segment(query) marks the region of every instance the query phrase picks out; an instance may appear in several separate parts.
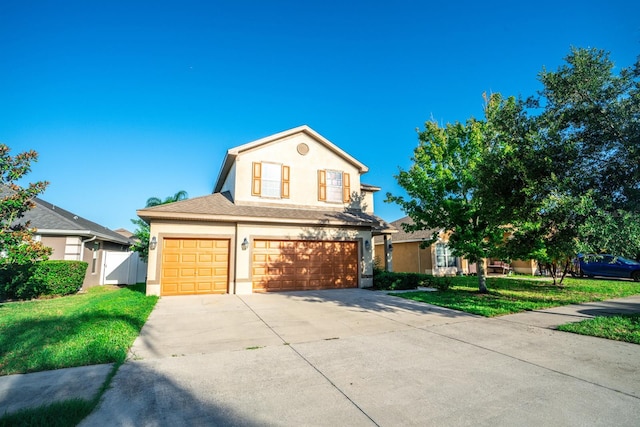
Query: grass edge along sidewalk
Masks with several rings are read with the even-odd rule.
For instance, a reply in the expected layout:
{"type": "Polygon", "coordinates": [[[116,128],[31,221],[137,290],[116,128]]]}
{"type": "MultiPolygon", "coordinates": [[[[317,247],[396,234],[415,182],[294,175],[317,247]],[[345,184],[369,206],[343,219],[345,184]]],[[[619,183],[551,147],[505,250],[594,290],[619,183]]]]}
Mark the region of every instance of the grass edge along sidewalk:
{"type": "Polygon", "coordinates": [[[0,304],[0,371],[2,375],[33,372],[95,364],[114,363],[113,367],[99,391],[91,400],[72,399],[35,408],[24,409],[8,414],[0,414],[0,426],[29,425],[65,426],[77,424],[92,411],[107,388],[156,303],[158,298],[145,296],[145,284],[124,287],[106,286],[91,288],[87,292],[59,298],[0,304]]]}
{"type": "MultiPolygon", "coordinates": [[[[435,292],[409,292],[395,295],[400,297],[467,312],[487,317],[493,317],[527,311],[544,309],[566,305],[600,301],[640,294],[640,283],[623,280],[601,280],[566,278],[562,287],[553,286],[551,281],[523,277],[509,278],[487,278],[490,293],[486,294],[477,293],[476,278],[464,277],[450,278],[451,285],[448,290],[435,292]]],[[[640,344],[640,314],[599,316],[594,318],[558,326],[558,330],[568,332],[626,342],[640,344]]]]}

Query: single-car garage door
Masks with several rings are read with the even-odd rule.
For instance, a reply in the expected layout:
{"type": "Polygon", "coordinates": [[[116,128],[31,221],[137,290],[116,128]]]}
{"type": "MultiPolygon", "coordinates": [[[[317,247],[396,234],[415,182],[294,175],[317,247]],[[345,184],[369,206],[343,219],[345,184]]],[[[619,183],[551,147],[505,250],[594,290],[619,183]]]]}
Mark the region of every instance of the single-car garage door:
{"type": "Polygon", "coordinates": [[[252,259],[252,280],[253,290],[257,292],[322,289],[345,288],[358,287],[358,249],[357,242],[332,241],[289,241],[267,240],[254,240],[252,259]]]}
{"type": "Polygon", "coordinates": [[[229,248],[229,239],[201,239],[179,238],[164,238],[162,248],[161,285],[161,295],[178,295],[224,293],[228,292],[229,248]]]}

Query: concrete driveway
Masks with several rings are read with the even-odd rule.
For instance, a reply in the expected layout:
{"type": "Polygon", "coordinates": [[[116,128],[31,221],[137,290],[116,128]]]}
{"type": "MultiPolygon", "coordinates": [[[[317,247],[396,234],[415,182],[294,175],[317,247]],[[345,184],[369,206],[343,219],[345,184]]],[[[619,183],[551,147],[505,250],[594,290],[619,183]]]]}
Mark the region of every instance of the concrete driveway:
{"type": "MultiPolygon", "coordinates": [[[[640,419],[640,346],[553,331],[553,323],[580,316],[579,309],[561,309],[487,319],[365,290],[345,290],[264,294],[179,297],[162,297],[131,350],[131,359],[120,368],[97,409],[81,425],[167,426],[184,425],[329,425],[367,426],[430,425],[576,425],[637,426],[640,419]]],[[[639,312],[640,299],[618,303],[639,312]]],[[[597,304],[588,309],[593,313],[601,309],[597,304]]]]}

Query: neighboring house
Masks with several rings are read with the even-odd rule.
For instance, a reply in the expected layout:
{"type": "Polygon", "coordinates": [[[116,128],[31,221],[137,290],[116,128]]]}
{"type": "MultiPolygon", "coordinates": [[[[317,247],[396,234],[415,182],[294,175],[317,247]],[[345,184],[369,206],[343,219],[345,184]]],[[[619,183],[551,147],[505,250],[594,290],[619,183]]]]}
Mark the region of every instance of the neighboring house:
{"type": "MultiPolygon", "coordinates": [[[[374,239],[375,257],[382,262],[386,257],[385,252],[391,244],[393,255],[393,263],[392,270],[398,272],[413,272],[433,275],[437,276],[463,274],[469,274],[469,262],[465,259],[453,256],[449,247],[446,233],[440,231],[438,240],[425,248],[420,247],[423,242],[431,239],[434,230],[420,230],[410,233],[404,231],[402,224],[413,224],[413,220],[408,216],[389,223],[399,231],[393,237],[393,241],[386,244],[383,240],[378,238],[374,239]]],[[[476,265],[471,265],[472,271],[476,265]]]]}
{"type": "Polygon", "coordinates": [[[53,249],[50,260],[78,260],[87,262],[88,266],[84,282],[83,288],[107,284],[133,284],[144,281],[146,272],[146,265],[139,260],[137,254],[129,250],[131,242],[128,238],[105,227],[81,217],[41,199],[34,198],[35,207],[25,213],[19,222],[30,221],[32,227],[36,229],[34,239],[53,249]]]}
{"type": "MultiPolygon", "coordinates": [[[[413,220],[408,216],[389,223],[400,231],[393,236],[393,241],[384,242],[381,238],[374,238],[375,256],[381,262],[388,256],[384,253],[389,250],[391,244],[393,255],[393,271],[400,272],[415,272],[438,276],[462,274],[477,274],[477,268],[475,263],[470,263],[464,258],[454,257],[448,245],[448,236],[442,230],[438,231],[438,240],[425,248],[420,247],[425,240],[430,240],[435,230],[420,230],[409,233],[404,231],[402,224],[413,224],[413,220]]],[[[488,273],[505,273],[509,271],[526,274],[536,274],[536,263],[532,260],[527,261],[515,260],[508,264],[502,263],[498,260],[487,259],[488,273]]]]}
{"type": "Polygon", "coordinates": [[[369,171],[367,167],[307,126],[301,126],[228,150],[211,195],[138,210],[138,215],[150,224],[150,241],[147,293],[157,295],[174,295],[220,293],[243,294],[256,292],[361,287],[372,287],[373,261],[372,237],[394,232],[385,222],[373,214],[373,193],[380,188],[361,183],[360,176],[369,171]]]}

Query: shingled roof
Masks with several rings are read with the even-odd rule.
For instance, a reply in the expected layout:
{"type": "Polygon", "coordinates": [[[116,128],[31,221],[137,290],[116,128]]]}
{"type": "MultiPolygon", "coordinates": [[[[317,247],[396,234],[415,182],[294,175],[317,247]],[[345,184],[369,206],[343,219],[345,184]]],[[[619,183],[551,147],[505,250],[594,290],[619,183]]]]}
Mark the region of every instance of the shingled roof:
{"type": "Polygon", "coordinates": [[[138,216],[147,221],[156,219],[192,220],[231,222],[255,222],[282,223],[306,225],[327,225],[359,227],[371,227],[375,233],[391,232],[395,230],[379,217],[358,210],[344,209],[335,209],[335,210],[269,206],[249,204],[237,204],[233,202],[229,192],[224,192],[188,199],[183,201],[146,208],[137,211],[138,216]]]}
{"type": "MultiPolygon", "coordinates": [[[[413,242],[426,240],[430,240],[434,232],[441,231],[437,229],[423,230],[419,230],[412,232],[408,232],[404,231],[403,224],[414,224],[414,221],[408,216],[406,216],[390,223],[390,225],[399,231],[393,236],[393,242],[413,242]]],[[[382,238],[374,238],[374,243],[379,244],[383,242],[382,238]]]]}
{"type": "Polygon", "coordinates": [[[127,245],[131,243],[129,239],[108,228],[91,221],[41,199],[34,198],[35,207],[24,214],[17,222],[23,223],[29,220],[32,227],[36,228],[40,234],[75,235],[84,236],[96,236],[101,239],[127,245]]]}

